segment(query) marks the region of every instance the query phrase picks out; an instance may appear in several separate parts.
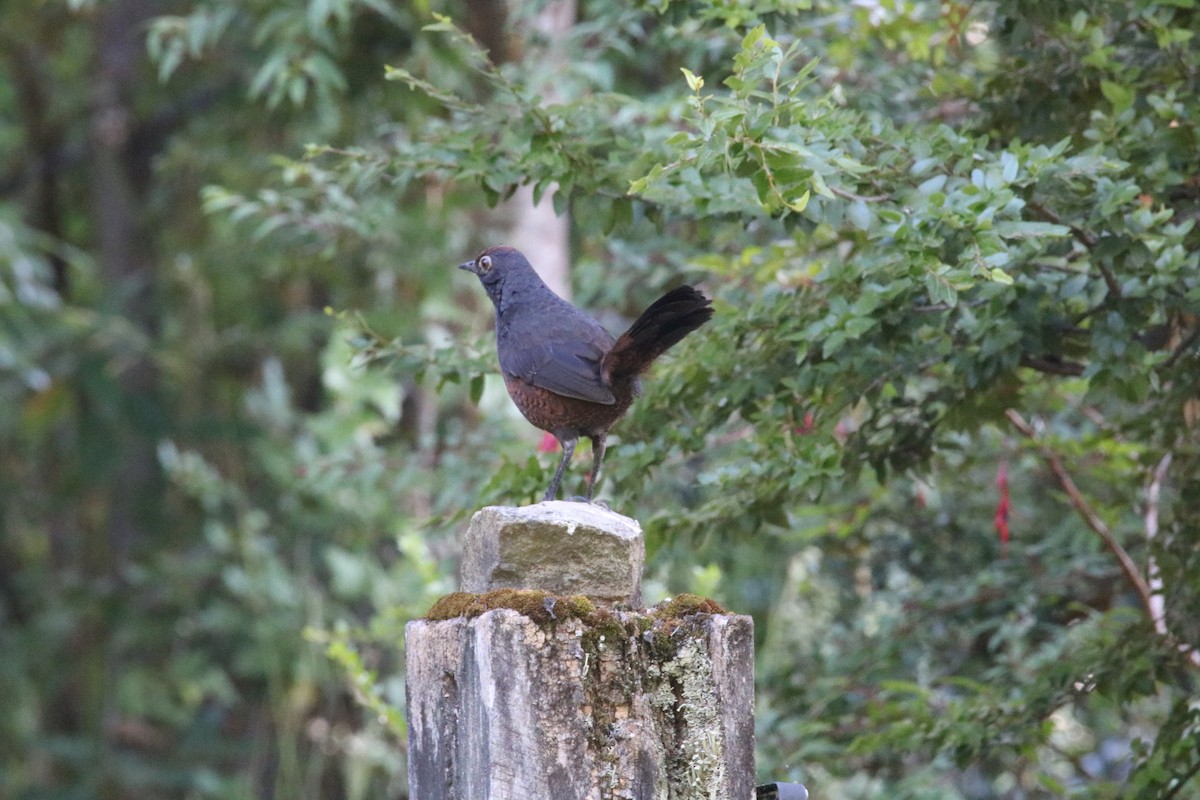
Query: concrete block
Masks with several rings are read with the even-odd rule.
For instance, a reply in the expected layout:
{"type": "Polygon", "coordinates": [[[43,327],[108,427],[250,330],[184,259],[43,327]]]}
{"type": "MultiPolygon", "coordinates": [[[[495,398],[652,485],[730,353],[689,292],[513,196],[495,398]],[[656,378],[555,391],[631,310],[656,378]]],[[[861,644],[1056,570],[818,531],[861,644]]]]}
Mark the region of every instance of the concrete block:
{"type": "Polygon", "coordinates": [[[467,530],[460,574],[462,591],[480,593],[502,588],[539,589],[562,595],[582,594],[608,604],[622,603],[633,609],[641,608],[641,575],[646,552],[639,522],[592,504],[565,501],[550,501],[523,507],[490,506],[475,513],[467,530]]]}

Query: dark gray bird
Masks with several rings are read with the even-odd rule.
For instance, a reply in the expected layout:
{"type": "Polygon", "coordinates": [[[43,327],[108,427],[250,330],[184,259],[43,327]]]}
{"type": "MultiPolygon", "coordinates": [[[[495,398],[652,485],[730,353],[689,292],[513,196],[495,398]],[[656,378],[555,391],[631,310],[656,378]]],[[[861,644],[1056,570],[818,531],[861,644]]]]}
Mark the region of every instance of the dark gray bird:
{"type": "Polygon", "coordinates": [[[580,436],[589,437],[593,446],[593,467],[586,486],[586,499],[591,502],[604,456],[607,432],[626,412],[640,389],[638,377],[664,352],[711,318],[713,311],[710,300],[689,285],[674,289],[650,305],[624,334],[616,338],[592,318],[552,292],[520,252],[510,247],[491,247],[459,267],[477,274],[496,310],[496,340],[501,371],[511,399],[530,423],[556,436],[564,453],[543,500],[553,500],[580,436]]]}

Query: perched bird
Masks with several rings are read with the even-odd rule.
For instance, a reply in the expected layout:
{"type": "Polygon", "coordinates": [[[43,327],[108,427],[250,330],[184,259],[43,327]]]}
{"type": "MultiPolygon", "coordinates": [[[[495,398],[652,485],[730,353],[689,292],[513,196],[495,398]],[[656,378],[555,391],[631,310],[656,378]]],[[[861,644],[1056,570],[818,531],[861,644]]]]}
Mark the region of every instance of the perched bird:
{"type": "Polygon", "coordinates": [[[511,399],[528,421],[556,437],[564,453],[543,500],[553,500],[580,436],[589,437],[593,446],[593,467],[586,486],[586,501],[592,500],[604,454],[607,432],[626,412],[640,388],[638,378],[661,354],[712,317],[711,301],[690,285],[674,289],[650,305],[623,335],[616,338],[592,318],[549,290],[522,253],[510,247],[491,247],[459,267],[478,276],[495,308],[497,349],[501,371],[511,399]]]}

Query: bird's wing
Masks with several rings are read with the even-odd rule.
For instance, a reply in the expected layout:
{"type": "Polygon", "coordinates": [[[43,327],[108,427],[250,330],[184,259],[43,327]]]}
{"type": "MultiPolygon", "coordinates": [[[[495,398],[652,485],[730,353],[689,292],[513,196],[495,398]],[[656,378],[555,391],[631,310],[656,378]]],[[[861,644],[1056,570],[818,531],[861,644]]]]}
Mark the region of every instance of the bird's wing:
{"type": "Polygon", "coordinates": [[[587,341],[551,339],[532,344],[517,346],[500,347],[500,366],[504,373],[560,395],[606,405],[616,403],[612,392],[602,381],[600,375],[600,362],[607,349],[587,341]]]}

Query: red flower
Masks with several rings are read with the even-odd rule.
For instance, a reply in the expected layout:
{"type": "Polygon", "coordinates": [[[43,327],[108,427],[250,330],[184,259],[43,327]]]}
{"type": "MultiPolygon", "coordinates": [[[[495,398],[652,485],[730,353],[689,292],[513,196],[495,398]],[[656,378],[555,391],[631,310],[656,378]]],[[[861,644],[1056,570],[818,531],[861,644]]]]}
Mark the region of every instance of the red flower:
{"type": "Polygon", "coordinates": [[[550,433],[546,431],[536,448],[537,452],[542,453],[551,453],[556,451],[558,447],[558,440],[550,433]]]}
{"type": "Polygon", "coordinates": [[[1011,508],[1008,478],[1008,465],[1006,461],[1002,461],[998,469],[995,481],[999,496],[994,518],[994,525],[1000,539],[1002,551],[1006,554],[1010,538],[1009,517],[1011,508]]]}
{"type": "Polygon", "coordinates": [[[805,413],[802,424],[798,425],[793,428],[793,432],[798,435],[808,435],[814,432],[815,428],[815,415],[810,411],[805,413]]]}

